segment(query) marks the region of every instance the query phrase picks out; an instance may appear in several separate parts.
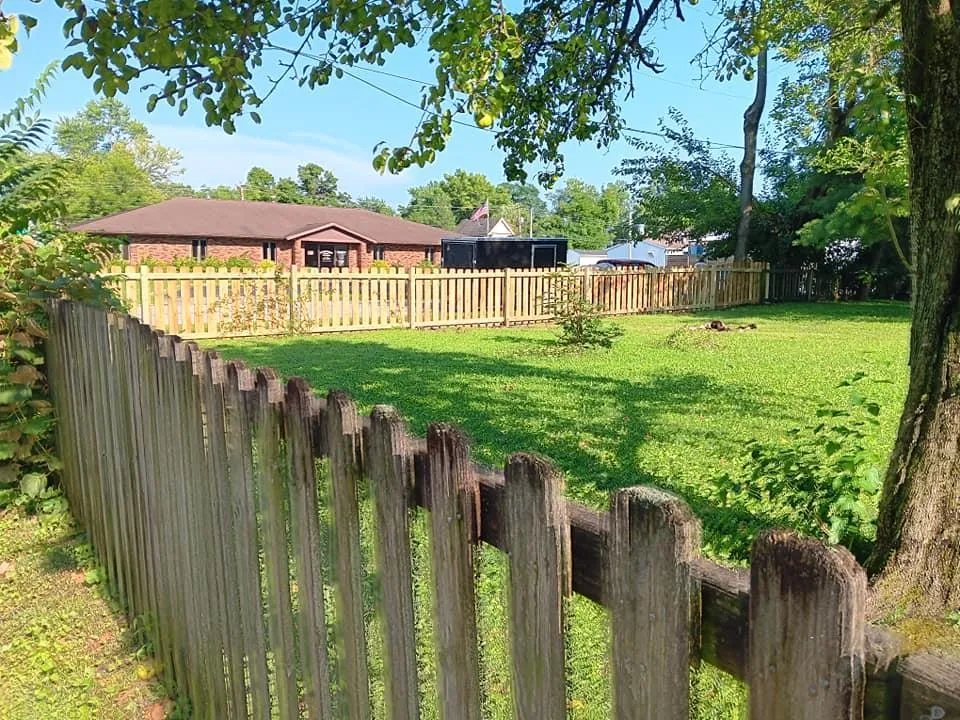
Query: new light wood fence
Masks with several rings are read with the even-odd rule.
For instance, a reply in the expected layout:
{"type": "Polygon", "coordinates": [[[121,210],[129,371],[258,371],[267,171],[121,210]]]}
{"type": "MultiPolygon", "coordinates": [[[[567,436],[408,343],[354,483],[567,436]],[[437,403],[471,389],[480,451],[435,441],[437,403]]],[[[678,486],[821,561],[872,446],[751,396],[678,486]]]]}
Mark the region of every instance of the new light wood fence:
{"type": "Polygon", "coordinates": [[[503,474],[472,465],[464,436],[448,424],[431,425],[425,441],[411,437],[395,410],[380,406],[365,418],[342,391],[318,399],[300,379],[281,385],[270,370],[251,371],[125,317],[66,302],[51,304],[49,377],[58,411],[64,487],[129,615],[145,619],[164,677],[190,697],[197,718],[371,718],[371,689],[384,686],[386,718],[480,719],[484,701],[479,666],[477,622],[476,544],[483,542],[508,553],[508,623],[493,632],[509,636],[513,714],[524,720],[565,718],[567,595],[576,592],[608,608],[613,636],[610,678],[615,718],[686,719],[689,700],[688,664],[703,660],[749,682],[750,716],[755,719],[960,718],[960,662],[927,655],[900,658],[892,638],[864,622],[866,577],[849,552],[781,532],[766,532],[755,543],[749,575],[725,569],[699,557],[699,523],[682,500],[652,488],[632,488],[614,493],[609,512],[599,512],[562,498],[563,479],[546,460],[522,453],[510,457],[503,474]],[[426,632],[432,637],[437,659],[436,692],[427,694],[417,644],[426,632]],[[415,604],[412,579],[424,562],[434,590],[429,608],[415,604]],[[431,552],[427,561],[411,549],[412,525],[426,516],[431,552]],[[361,563],[361,528],[373,528],[378,568],[371,574],[361,563]],[[363,598],[370,587],[378,587],[381,635],[372,636],[363,598]],[[360,510],[373,497],[370,515],[360,510]]]}
{"type": "MultiPolygon", "coordinates": [[[[430,328],[458,325],[504,325],[545,322],[552,318],[547,306],[555,278],[553,270],[420,270],[357,272],[322,272],[295,268],[271,273],[220,269],[152,271],[145,267],[116,269],[116,287],[132,315],[160,330],[190,339],[304,332],[354,331],[401,327],[430,328]]],[[[704,268],[636,269],[613,271],[582,270],[580,274],[584,296],[608,315],[709,309],[761,303],[769,298],[771,278],[777,279],[775,300],[805,299],[803,283],[782,272],[771,276],[765,263],[711,265],[704,268]]]]}

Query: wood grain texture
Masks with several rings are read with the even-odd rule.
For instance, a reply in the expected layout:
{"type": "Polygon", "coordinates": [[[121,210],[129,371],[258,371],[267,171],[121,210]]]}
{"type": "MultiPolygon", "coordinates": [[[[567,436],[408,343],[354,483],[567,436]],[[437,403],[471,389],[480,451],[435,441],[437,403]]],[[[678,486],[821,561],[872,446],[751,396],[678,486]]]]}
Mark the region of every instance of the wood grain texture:
{"type": "Polygon", "coordinates": [[[329,660],[327,652],[326,611],[323,590],[323,574],[320,552],[320,533],[317,478],[313,448],[313,423],[315,419],[312,394],[306,383],[297,377],[288,381],[283,412],[283,424],[286,443],[291,505],[291,544],[294,560],[294,575],[298,590],[298,615],[297,619],[299,656],[302,669],[303,701],[311,720],[324,720],[332,717],[329,660]]]}
{"type": "Polygon", "coordinates": [[[255,442],[259,457],[260,493],[262,520],[263,562],[267,584],[266,610],[269,647],[273,655],[273,671],[276,694],[277,711],[281,720],[299,717],[299,708],[291,599],[287,513],[288,498],[281,449],[281,425],[280,404],[282,389],[274,374],[261,369],[256,374],[256,401],[255,442]]]}
{"type": "Polygon", "coordinates": [[[480,720],[481,710],[474,577],[474,545],[479,535],[479,496],[476,477],[472,471],[466,439],[459,430],[447,424],[433,424],[428,429],[427,491],[431,530],[435,635],[438,658],[438,684],[440,716],[444,720],[480,720]]]}
{"type": "Polygon", "coordinates": [[[570,534],[565,502],[562,496],[564,485],[561,477],[549,462],[535,455],[520,453],[510,457],[506,465],[505,480],[505,526],[509,558],[510,626],[514,715],[519,720],[562,720],[566,715],[564,632],[565,628],[565,596],[569,594],[570,578],[570,534]]]}
{"type": "Polygon", "coordinates": [[[366,640],[362,601],[362,560],[360,542],[358,490],[361,474],[361,443],[362,431],[355,405],[347,394],[339,391],[333,391],[328,395],[326,410],[326,438],[329,455],[334,514],[335,579],[340,639],[343,655],[342,659],[345,682],[345,700],[350,720],[368,720],[371,716],[366,640]]]}
{"type": "Polygon", "coordinates": [[[865,623],[866,575],[846,548],[828,548],[819,542],[781,531],[765,531],[754,542],[751,565],[750,650],[747,681],[750,686],[750,717],[774,720],[822,720],[826,718],[857,720],[862,717],[865,683],[865,623]]]}
{"type": "Polygon", "coordinates": [[[410,530],[413,482],[413,458],[405,424],[394,408],[378,405],[372,412],[366,456],[374,502],[377,533],[377,558],[381,581],[381,598],[385,629],[387,704],[388,716],[396,720],[414,720],[419,717],[419,704],[410,530]]]}
{"type": "Polygon", "coordinates": [[[950,720],[960,717],[960,688],[957,683],[960,678],[960,658],[939,656],[934,654],[922,653],[904,659],[900,664],[899,670],[902,676],[902,692],[899,718],[903,720],[950,720]]]}
{"type": "Polygon", "coordinates": [[[610,524],[610,552],[607,569],[608,602],[610,607],[613,655],[614,714],[618,720],[687,719],[689,712],[689,668],[691,653],[691,612],[694,584],[690,564],[700,545],[700,526],[688,506],[677,497],[654,488],[636,487],[618,491],[612,496],[610,524]]]}

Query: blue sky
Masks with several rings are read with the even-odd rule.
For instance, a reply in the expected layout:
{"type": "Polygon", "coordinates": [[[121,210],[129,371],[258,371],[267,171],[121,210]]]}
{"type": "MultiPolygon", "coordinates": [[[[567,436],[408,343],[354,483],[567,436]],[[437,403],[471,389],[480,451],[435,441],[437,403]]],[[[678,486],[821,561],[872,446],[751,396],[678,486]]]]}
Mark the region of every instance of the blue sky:
{"type": "MultiPolygon", "coordinates": [[[[233,136],[205,126],[201,109],[193,106],[183,118],[163,103],[152,113],[145,112],[146,94],[134,89],[124,99],[160,142],[176,148],[184,155],[182,181],[195,186],[240,183],[250,165],[261,165],[277,176],[294,175],[298,164],[314,161],[333,171],[340,179],[342,188],[353,195],[377,195],[395,206],[408,200],[407,188],[433,179],[459,167],[488,175],[495,183],[502,180],[503,153],[493,145],[490,133],[458,125],[448,148],[431,167],[410,169],[398,176],[376,174],[371,165],[373,146],[381,140],[393,145],[407,142],[420,112],[349,76],[313,91],[286,82],[260,110],[262,125],[242,121],[233,136]]],[[[706,3],[685,7],[687,21],[652,30],[667,71],[659,75],[644,72],[637,75],[635,98],[624,102],[623,113],[628,126],[653,131],[670,106],[680,108],[698,136],[738,146],[742,141],[742,113],[752,96],[752,85],[740,79],[721,84],[711,79],[700,85],[699,70],[691,61],[704,42],[704,28],[715,24],[706,3]]],[[[65,14],[48,0],[38,6],[26,0],[6,0],[3,12],[33,14],[40,22],[28,40],[24,38],[11,70],[0,74],[0,109],[29,89],[38,73],[52,60],[68,55],[61,28],[65,14]]],[[[567,175],[598,185],[612,180],[611,172],[622,158],[636,154],[623,140],[601,151],[590,143],[570,143],[565,147],[567,175]]],[[[57,78],[44,105],[44,115],[54,117],[75,112],[93,97],[92,82],[74,70],[57,78]]],[[[382,70],[415,78],[432,76],[423,52],[406,49],[389,60],[382,70]]],[[[419,99],[419,85],[356,69],[354,73],[395,94],[415,102],[419,99]]],[[[785,73],[785,69],[774,64],[769,82],[773,91],[785,73]]]]}

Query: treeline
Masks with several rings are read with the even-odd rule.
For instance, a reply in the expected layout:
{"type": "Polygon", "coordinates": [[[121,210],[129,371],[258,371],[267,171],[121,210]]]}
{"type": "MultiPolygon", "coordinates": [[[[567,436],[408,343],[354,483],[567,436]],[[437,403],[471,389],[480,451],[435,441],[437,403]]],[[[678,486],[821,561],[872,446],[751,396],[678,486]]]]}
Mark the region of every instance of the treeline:
{"type": "Polygon", "coordinates": [[[577,247],[600,248],[630,234],[630,195],[624,183],[610,183],[600,188],[576,179],[567,180],[558,190],[542,194],[533,184],[495,183],[483,174],[458,170],[428,184],[409,188],[409,202],[396,208],[374,195],[353,197],[341,188],[335,173],[313,162],[299,166],[295,177],[275,177],[268,169],[253,166],[237,184],[194,188],[180,182],[183,158],[177,150],[159,144],[123,103],[115,99],[93,100],[75,115],[60,119],[54,126],[52,153],[70,160],[72,170],[63,192],[66,219],[73,221],[92,218],[182,196],[363,208],[387,215],[398,215],[414,221],[451,230],[488,202],[491,223],[503,218],[518,235],[534,234],[565,236],[577,247]]]}

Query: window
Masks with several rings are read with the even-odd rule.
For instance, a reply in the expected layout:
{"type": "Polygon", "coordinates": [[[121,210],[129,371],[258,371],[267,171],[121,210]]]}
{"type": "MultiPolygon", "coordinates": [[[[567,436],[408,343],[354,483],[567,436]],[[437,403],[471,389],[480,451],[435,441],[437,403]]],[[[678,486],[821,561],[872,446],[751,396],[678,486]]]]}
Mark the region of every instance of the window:
{"type": "Polygon", "coordinates": [[[424,254],[424,260],[431,263],[435,263],[436,253],[436,248],[432,247],[426,247],[424,254]]]}
{"type": "Polygon", "coordinates": [[[120,246],[120,255],[122,260],[126,261],[130,261],[130,243],[127,241],[123,241],[120,246]]]}
{"type": "Polygon", "coordinates": [[[381,261],[385,259],[385,248],[379,245],[374,247],[373,252],[373,259],[376,261],[381,261]]]}
{"type": "Polygon", "coordinates": [[[276,262],[277,258],[277,246],[276,242],[264,242],[262,245],[262,259],[276,262]]]}
{"type": "Polygon", "coordinates": [[[196,260],[202,260],[206,258],[207,254],[207,238],[194,238],[192,241],[192,257],[196,260]]]}

